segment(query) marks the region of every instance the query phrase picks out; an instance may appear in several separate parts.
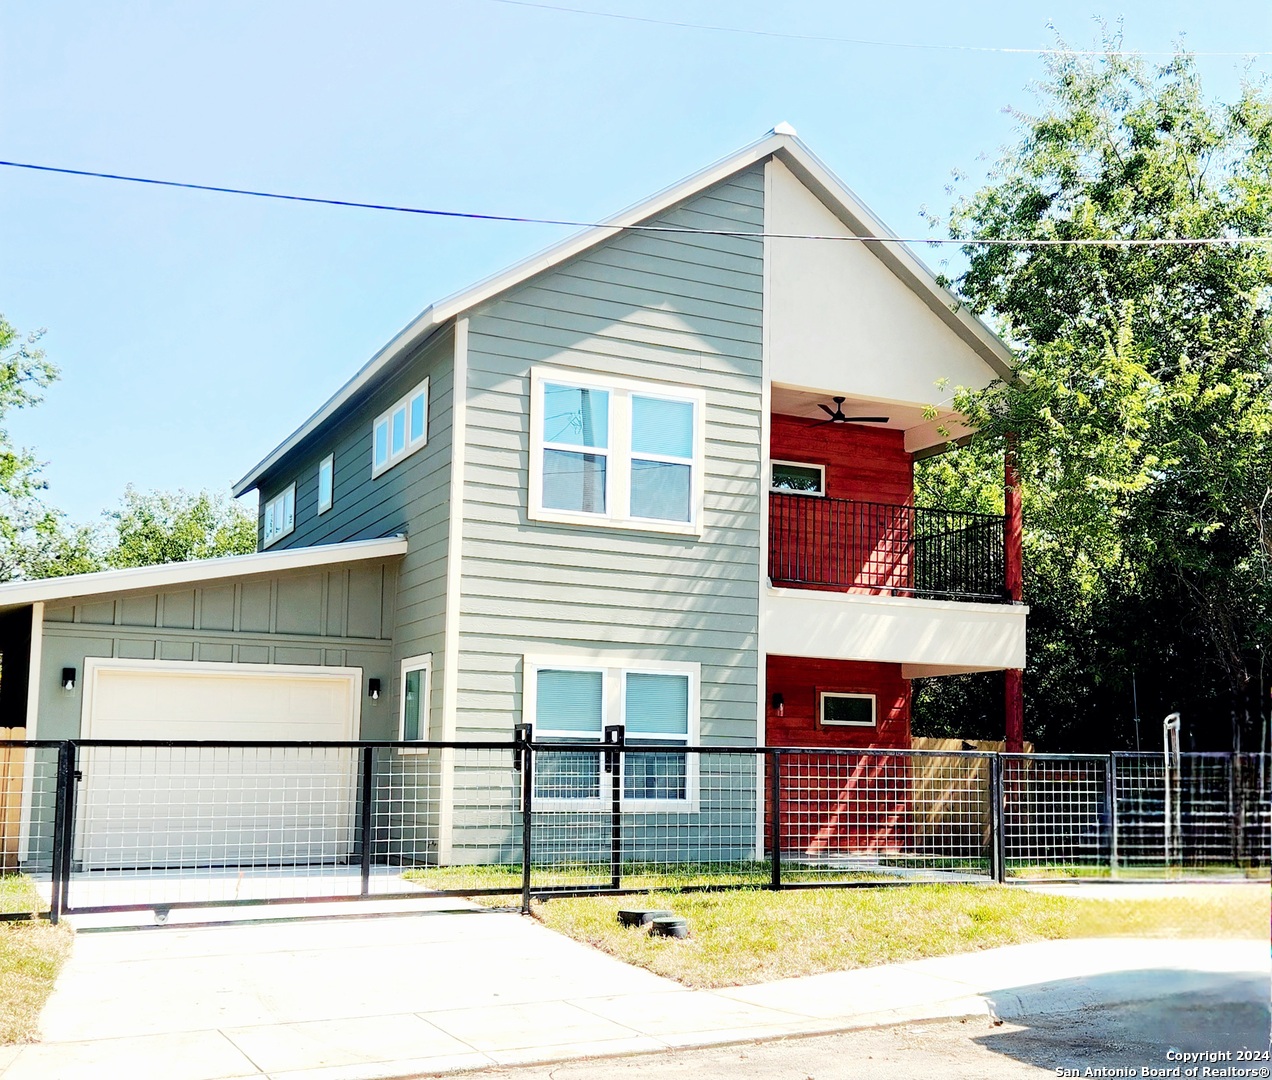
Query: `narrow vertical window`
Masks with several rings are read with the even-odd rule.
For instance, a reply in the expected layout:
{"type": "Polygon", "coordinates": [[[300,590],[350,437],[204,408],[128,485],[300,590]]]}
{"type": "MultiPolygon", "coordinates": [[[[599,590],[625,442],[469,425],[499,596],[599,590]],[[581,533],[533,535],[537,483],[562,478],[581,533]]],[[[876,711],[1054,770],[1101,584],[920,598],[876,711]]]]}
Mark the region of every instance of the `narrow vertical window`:
{"type": "Polygon", "coordinates": [[[321,514],[332,508],[334,493],[334,453],[321,460],[318,470],[318,513],[321,514]]]}
{"type": "Polygon", "coordinates": [[[403,660],[400,709],[399,740],[406,742],[427,741],[429,733],[429,698],[431,690],[431,655],[424,655],[403,660]]]}

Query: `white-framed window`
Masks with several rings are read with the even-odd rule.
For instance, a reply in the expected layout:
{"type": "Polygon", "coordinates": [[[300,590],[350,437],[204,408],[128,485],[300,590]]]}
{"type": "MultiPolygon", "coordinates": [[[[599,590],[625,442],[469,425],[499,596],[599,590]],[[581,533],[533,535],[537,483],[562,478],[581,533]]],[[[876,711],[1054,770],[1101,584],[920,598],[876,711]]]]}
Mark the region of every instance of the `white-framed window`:
{"type": "Polygon", "coordinates": [[[322,514],[332,508],[334,499],[334,453],[324,458],[318,466],[317,485],[317,513],[322,514]]]}
{"type": "MultiPolygon", "coordinates": [[[[575,658],[525,658],[523,719],[532,725],[535,742],[549,743],[603,742],[605,726],[622,722],[627,745],[668,746],[668,753],[622,754],[620,788],[623,807],[631,812],[695,809],[698,795],[697,757],[673,749],[699,741],[699,664],[679,662],[650,663],[609,658],[599,661],[575,658]]],[[[535,808],[546,810],[596,810],[607,806],[611,797],[610,776],[604,770],[603,753],[563,751],[540,753],[535,758],[535,808]]]]}
{"type": "Polygon", "coordinates": [[[819,718],[822,726],[846,726],[873,727],[877,726],[877,703],[875,694],[856,692],[819,691],[819,718]]]}
{"type": "Polygon", "coordinates": [[[825,496],[825,466],[820,464],[773,460],[771,464],[771,478],[770,489],[775,492],[803,494],[821,496],[825,496]]]}
{"type": "Polygon", "coordinates": [[[398,739],[404,742],[426,741],[429,737],[429,708],[431,696],[431,675],[432,657],[430,653],[403,659],[401,666],[398,739]]]}
{"type": "Polygon", "coordinates": [[[531,379],[531,446],[529,512],[532,519],[564,523],[602,525],[695,535],[701,531],[705,444],[704,429],[705,393],[695,388],[595,376],[537,367],[531,379]]]}
{"type": "Polygon", "coordinates": [[[372,445],[372,478],[380,475],[427,443],[428,423],[429,378],[425,379],[377,417],[373,424],[372,445]]]}
{"type": "Polygon", "coordinates": [[[295,496],[296,486],[294,482],[266,502],[263,513],[263,546],[267,547],[293,531],[295,523],[295,496]]]}

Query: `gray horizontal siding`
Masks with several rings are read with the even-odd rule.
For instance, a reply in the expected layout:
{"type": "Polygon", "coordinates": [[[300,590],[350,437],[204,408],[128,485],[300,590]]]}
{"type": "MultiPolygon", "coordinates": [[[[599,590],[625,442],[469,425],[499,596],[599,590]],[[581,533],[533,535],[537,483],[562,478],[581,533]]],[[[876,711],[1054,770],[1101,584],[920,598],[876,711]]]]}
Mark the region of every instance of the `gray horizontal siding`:
{"type": "Polygon", "coordinates": [[[403,361],[358,404],[343,411],[277,465],[261,482],[261,505],[293,481],[297,484],[295,530],[270,547],[299,547],[405,533],[410,547],[400,564],[395,596],[393,643],[394,673],[387,681],[386,710],[393,714],[392,729],[384,737],[396,737],[399,684],[397,669],[402,659],[431,652],[433,657],[431,714],[435,737],[439,737],[444,677],[442,672],[449,517],[449,495],[453,411],[454,335],[450,329],[437,334],[403,361]],[[425,446],[376,478],[371,478],[373,420],[427,376],[429,380],[428,440],[425,446]],[[335,461],[333,508],[322,514],[317,514],[317,473],[320,462],[334,452],[335,461]]]}
{"type": "MultiPolygon", "coordinates": [[[[761,390],[762,241],[748,236],[676,236],[642,233],[622,235],[480,307],[470,315],[467,397],[458,731],[462,736],[506,732],[520,717],[522,655],[584,648],[638,661],[689,660],[701,664],[702,738],[741,745],[755,741],[758,606],[761,390]],[[701,539],[531,522],[526,513],[530,442],[530,370],[537,365],[703,387],[707,394],[704,530],[701,539]]],[[[760,232],[763,219],[763,172],[757,167],[661,216],[659,223],[760,232]]]]}

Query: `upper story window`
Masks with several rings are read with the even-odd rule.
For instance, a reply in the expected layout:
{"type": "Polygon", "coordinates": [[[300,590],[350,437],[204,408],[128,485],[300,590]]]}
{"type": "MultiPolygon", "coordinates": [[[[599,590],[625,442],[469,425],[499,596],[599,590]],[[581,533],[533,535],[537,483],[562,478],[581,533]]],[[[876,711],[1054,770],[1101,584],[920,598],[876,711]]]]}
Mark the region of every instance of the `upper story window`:
{"type": "Polygon", "coordinates": [[[429,379],[425,379],[375,419],[373,426],[372,453],[372,477],[378,476],[427,443],[429,379]]]}
{"type": "Polygon", "coordinates": [[[599,524],[666,532],[697,533],[701,531],[704,443],[703,429],[705,397],[700,389],[616,379],[603,379],[538,368],[532,374],[532,433],[529,514],[534,519],[576,524],[599,524]]]}
{"type": "Polygon", "coordinates": [[[268,501],[265,505],[263,513],[263,546],[267,547],[279,539],[293,531],[295,523],[295,483],[293,483],[268,501]]]}
{"type": "Polygon", "coordinates": [[[318,490],[317,513],[321,514],[332,508],[334,497],[334,454],[330,454],[319,463],[317,485],[318,490]]]}
{"type": "Polygon", "coordinates": [[[772,464],[771,481],[771,491],[786,493],[796,493],[821,496],[825,495],[825,465],[773,460],[772,464]]]}

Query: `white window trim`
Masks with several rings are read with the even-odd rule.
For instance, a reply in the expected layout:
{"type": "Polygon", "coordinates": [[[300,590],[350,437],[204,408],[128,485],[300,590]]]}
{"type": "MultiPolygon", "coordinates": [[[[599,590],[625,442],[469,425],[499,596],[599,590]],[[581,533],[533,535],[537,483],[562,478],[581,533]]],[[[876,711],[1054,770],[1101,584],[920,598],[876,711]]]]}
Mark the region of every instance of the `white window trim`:
{"type": "MultiPolygon", "coordinates": [[[[523,659],[522,721],[533,727],[533,737],[568,738],[576,742],[590,742],[578,732],[566,732],[540,727],[537,720],[537,677],[540,670],[598,671],[602,673],[601,732],[597,734],[598,747],[606,725],[616,716],[625,727],[626,674],[685,675],[688,679],[688,733],[684,742],[668,742],[672,751],[678,745],[698,746],[700,739],[700,667],[698,663],[678,661],[652,661],[606,656],[602,658],[573,655],[526,655],[523,659]]],[[[623,795],[621,802],[626,812],[698,812],[700,806],[699,755],[686,753],[686,799],[630,799],[623,795]]],[[[596,811],[610,808],[610,796],[603,779],[607,774],[602,771],[602,789],[598,799],[559,799],[536,797],[533,804],[536,811],[596,811]]]]}
{"type": "Polygon", "coordinates": [[[818,690],[818,717],[820,725],[826,727],[843,726],[869,728],[877,728],[878,713],[877,708],[877,697],[874,693],[829,691],[818,690]],[[825,702],[827,698],[844,699],[862,699],[869,700],[871,707],[871,721],[867,723],[855,721],[839,721],[826,719],[825,702]]]}
{"type": "Polygon", "coordinates": [[[429,412],[430,408],[429,377],[425,378],[375,418],[372,425],[371,450],[371,474],[373,479],[385,473],[427,444],[429,432],[429,412]],[[410,436],[410,407],[412,400],[422,394],[424,399],[424,432],[418,439],[412,440],[410,436]],[[405,410],[404,447],[395,453],[392,447],[392,417],[400,410],[405,410]],[[376,466],[376,431],[383,423],[388,427],[386,435],[387,457],[382,465],[376,466]]]}
{"type": "Polygon", "coordinates": [[[294,482],[282,489],[266,502],[262,512],[262,548],[267,548],[294,531],[296,514],[295,509],[295,498],[296,484],[294,482]],[[290,520],[284,528],[271,534],[267,530],[270,508],[281,500],[284,510],[290,497],[291,507],[290,520]]]}
{"type": "Polygon", "coordinates": [[[826,497],[826,466],[818,463],[776,459],[772,459],[770,463],[770,491],[782,494],[803,495],[815,497],[826,497]],[[819,491],[798,491],[787,488],[780,488],[773,485],[773,467],[781,465],[817,470],[820,478],[819,491]]]}
{"type": "MultiPolygon", "coordinates": [[[[397,738],[400,742],[414,741],[427,742],[431,736],[432,653],[427,653],[405,658],[401,662],[398,688],[399,692],[399,700],[397,738]],[[405,733],[406,711],[406,679],[408,672],[419,670],[424,672],[422,681],[421,696],[420,735],[418,740],[407,740],[405,733]]],[[[428,754],[429,747],[404,747],[398,748],[399,754],[428,754]]]]}
{"type": "Polygon", "coordinates": [[[334,502],[334,469],[335,457],[334,452],[329,454],[319,463],[317,493],[318,497],[317,512],[320,515],[332,509],[334,502]],[[330,469],[331,487],[326,502],[323,501],[322,478],[324,468],[330,469]]]}
{"type": "MultiPolygon", "coordinates": [[[[701,536],[705,474],[705,389],[697,387],[605,376],[548,367],[536,367],[531,369],[530,444],[528,515],[532,520],[574,525],[594,526],[680,535],[701,536]],[[542,501],[544,442],[543,436],[544,388],[548,383],[609,391],[608,447],[594,450],[607,456],[607,510],[602,514],[545,507],[542,501]],[[689,402],[694,408],[694,454],[693,461],[631,452],[632,395],[689,402]],[[682,522],[635,517],[630,512],[630,472],[632,459],[667,461],[691,466],[690,521],[682,522]]],[[[569,446],[569,452],[591,453],[590,448],[569,446]]]]}

